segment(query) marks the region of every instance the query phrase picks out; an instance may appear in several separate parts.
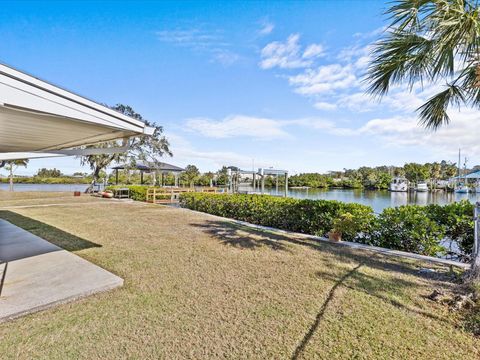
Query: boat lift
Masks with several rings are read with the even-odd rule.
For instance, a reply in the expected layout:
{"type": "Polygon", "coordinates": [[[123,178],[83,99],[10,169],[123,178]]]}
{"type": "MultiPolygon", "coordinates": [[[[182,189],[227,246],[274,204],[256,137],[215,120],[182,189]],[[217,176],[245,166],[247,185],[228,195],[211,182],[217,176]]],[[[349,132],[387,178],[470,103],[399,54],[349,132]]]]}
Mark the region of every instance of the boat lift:
{"type": "Polygon", "coordinates": [[[252,170],[242,170],[238,168],[232,166],[228,168],[227,173],[229,181],[228,185],[228,189],[230,193],[234,193],[238,192],[239,180],[241,175],[252,175],[253,179],[253,184],[254,192],[257,192],[257,187],[261,195],[265,194],[265,176],[276,176],[276,188],[278,193],[278,180],[280,176],[284,176],[285,182],[284,192],[283,196],[287,198],[288,190],[288,171],[270,168],[260,168],[256,171],[252,170]]]}

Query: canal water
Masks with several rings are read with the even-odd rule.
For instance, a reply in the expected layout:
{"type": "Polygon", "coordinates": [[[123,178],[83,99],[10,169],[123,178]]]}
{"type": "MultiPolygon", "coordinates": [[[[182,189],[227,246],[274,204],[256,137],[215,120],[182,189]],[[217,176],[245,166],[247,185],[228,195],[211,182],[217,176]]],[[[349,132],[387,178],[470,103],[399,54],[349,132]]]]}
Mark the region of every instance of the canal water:
{"type": "MultiPolygon", "coordinates": [[[[410,204],[426,205],[431,203],[440,204],[445,204],[465,199],[473,202],[480,201],[480,194],[465,194],[447,193],[442,191],[433,193],[431,192],[419,193],[415,192],[401,193],[390,192],[385,190],[337,189],[289,189],[288,194],[289,197],[306,199],[315,199],[336,200],[344,202],[357,203],[371,206],[377,213],[381,212],[384,208],[410,204]]],[[[47,191],[68,192],[79,191],[83,192],[88,186],[87,184],[14,184],[15,191],[47,191]]],[[[272,195],[283,196],[283,189],[279,189],[277,193],[275,188],[266,189],[265,192],[272,195]]],[[[0,190],[9,190],[9,184],[0,184],[0,190]]],[[[252,187],[241,187],[239,191],[253,191],[252,187]]]]}
{"type": "MultiPolygon", "coordinates": [[[[385,207],[394,207],[411,204],[423,205],[432,204],[445,204],[462,200],[464,199],[473,202],[480,201],[480,194],[473,193],[467,194],[448,193],[443,191],[435,192],[391,192],[384,190],[341,189],[288,189],[288,197],[307,199],[316,199],[335,200],[344,202],[364,204],[372,207],[376,213],[380,213],[385,207]]],[[[272,195],[283,196],[283,189],[276,190],[275,188],[266,189],[265,192],[272,195]]],[[[239,191],[253,191],[253,188],[243,187],[239,191]]]]}
{"type": "MultiPolygon", "coordinates": [[[[14,190],[19,192],[24,191],[31,191],[56,192],[66,192],[81,191],[81,192],[85,191],[89,184],[14,184],[14,190]]],[[[2,183],[0,186],[0,190],[9,191],[9,184],[2,183]]]]}

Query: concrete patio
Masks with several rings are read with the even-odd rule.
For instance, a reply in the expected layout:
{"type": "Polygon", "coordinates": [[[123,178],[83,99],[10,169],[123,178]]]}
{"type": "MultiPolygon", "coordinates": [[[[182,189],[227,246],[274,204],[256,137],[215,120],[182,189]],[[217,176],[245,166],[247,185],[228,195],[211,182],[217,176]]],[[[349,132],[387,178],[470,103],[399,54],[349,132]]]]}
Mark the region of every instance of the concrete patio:
{"type": "Polygon", "coordinates": [[[0,322],[56,305],[84,297],[95,293],[112,289],[123,285],[123,279],[63,249],[4,220],[0,220],[0,322]]]}

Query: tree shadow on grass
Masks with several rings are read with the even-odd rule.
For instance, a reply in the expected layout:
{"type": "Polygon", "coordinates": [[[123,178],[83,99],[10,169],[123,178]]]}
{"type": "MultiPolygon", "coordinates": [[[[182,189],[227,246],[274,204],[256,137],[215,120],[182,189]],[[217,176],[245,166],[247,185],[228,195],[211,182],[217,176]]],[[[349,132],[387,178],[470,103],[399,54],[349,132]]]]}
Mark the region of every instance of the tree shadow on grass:
{"type": "Polygon", "coordinates": [[[66,232],[60,229],[14,212],[5,210],[0,210],[0,218],[5,220],[51,243],[68,251],[77,251],[90,248],[101,247],[101,245],[95,243],[66,232]]]}
{"type": "Polygon", "coordinates": [[[229,245],[238,248],[253,249],[266,246],[274,250],[287,250],[287,246],[279,241],[283,240],[283,236],[271,233],[267,233],[262,231],[257,231],[253,229],[243,226],[228,222],[216,221],[207,221],[201,224],[196,223],[190,225],[201,229],[206,233],[211,235],[225,245],[229,245]]]}
{"type": "Polygon", "coordinates": [[[367,266],[376,269],[391,272],[400,272],[430,281],[445,284],[451,283],[451,277],[447,273],[445,266],[429,264],[428,266],[440,269],[443,271],[435,272],[419,272],[420,267],[419,264],[425,265],[426,264],[418,260],[411,260],[379,253],[362,249],[355,249],[339,243],[321,241],[298,236],[294,234],[284,234],[258,229],[254,229],[247,226],[226,221],[216,220],[207,220],[202,223],[194,223],[190,225],[201,229],[208,234],[219,240],[222,244],[243,248],[254,249],[265,245],[270,247],[274,250],[288,250],[287,244],[294,244],[306,247],[333,256],[333,260],[326,258],[325,261],[330,262],[332,266],[340,262],[344,262],[363,263],[367,266]]]}
{"type": "Polygon", "coordinates": [[[326,310],[329,304],[334,297],[336,289],[343,284],[346,280],[360,269],[363,264],[358,264],[357,266],[350,270],[341,277],[335,281],[334,286],[330,290],[327,297],[316,316],[315,320],[296,348],[292,356],[292,360],[296,360],[302,353],[319,326],[324,316],[326,310]]]}
{"type": "Polygon", "coordinates": [[[260,230],[227,221],[208,220],[201,224],[191,224],[196,227],[211,235],[223,244],[251,249],[266,245],[275,250],[284,250],[288,248],[287,244],[294,244],[304,246],[327,255],[321,259],[324,271],[317,271],[314,275],[333,282],[334,284],[320,308],[313,323],[308,330],[292,356],[293,360],[299,357],[305,348],[321,322],[328,305],[334,297],[336,289],[340,286],[374,297],[397,308],[438,321],[450,324],[448,320],[424,310],[425,304],[421,304],[418,300],[418,294],[423,291],[429,291],[431,287],[438,286],[443,288],[455,286],[446,266],[428,264],[415,260],[405,259],[360,249],[354,249],[338,243],[332,243],[310,239],[292,234],[283,234],[260,230]],[[439,272],[419,272],[422,266],[437,268],[439,272]],[[358,270],[362,267],[372,269],[367,272],[358,270]],[[375,270],[381,271],[375,276],[375,270]],[[403,276],[410,275],[411,280],[403,276]]]}
{"type": "MultiPolygon", "coordinates": [[[[412,289],[419,290],[423,286],[418,283],[396,277],[386,278],[381,278],[358,271],[351,274],[348,280],[343,283],[342,286],[356,292],[360,292],[383,301],[397,308],[404,310],[438,321],[450,324],[449,321],[423,309],[421,304],[415,298],[411,298],[405,291],[405,289],[412,289]],[[397,298],[409,298],[403,303],[397,298]]],[[[328,271],[317,271],[315,276],[332,281],[336,281],[338,277],[335,274],[328,271]]]]}

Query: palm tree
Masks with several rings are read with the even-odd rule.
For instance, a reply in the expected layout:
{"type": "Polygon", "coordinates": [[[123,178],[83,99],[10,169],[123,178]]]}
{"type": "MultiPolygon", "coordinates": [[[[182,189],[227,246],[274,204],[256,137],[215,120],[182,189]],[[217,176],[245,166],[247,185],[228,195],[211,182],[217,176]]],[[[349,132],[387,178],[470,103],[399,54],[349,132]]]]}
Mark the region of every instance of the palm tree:
{"type": "Polygon", "coordinates": [[[385,95],[392,84],[407,83],[412,87],[416,84],[443,84],[444,89],[433,96],[418,109],[421,124],[427,128],[436,129],[450,122],[447,110],[452,106],[464,106],[480,108],[480,27],[479,8],[476,1],[466,0],[398,0],[385,12],[391,17],[391,24],[380,41],[374,45],[372,61],[368,70],[367,79],[369,86],[368,91],[372,94],[381,96],[385,95]]]}
{"type": "Polygon", "coordinates": [[[27,167],[28,161],[28,159],[22,159],[20,160],[14,160],[6,161],[5,166],[5,167],[9,172],[9,189],[10,191],[14,191],[13,184],[14,173],[19,166],[27,167]]]}
{"type": "MultiPolygon", "coordinates": [[[[449,123],[448,109],[453,106],[463,106],[480,109],[480,27],[479,8],[475,0],[398,0],[386,11],[392,21],[381,40],[374,45],[373,56],[366,79],[369,84],[368,90],[372,95],[382,96],[389,92],[390,85],[408,83],[412,89],[415,84],[442,84],[444,88],[425,102],[418,110],[421,125],[434,130],[449,123]]],[[[477,249],[469,276],[471,280],[480,282],[480,253],[477,249]]]]}

